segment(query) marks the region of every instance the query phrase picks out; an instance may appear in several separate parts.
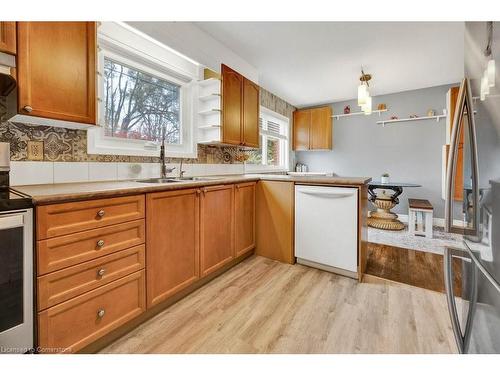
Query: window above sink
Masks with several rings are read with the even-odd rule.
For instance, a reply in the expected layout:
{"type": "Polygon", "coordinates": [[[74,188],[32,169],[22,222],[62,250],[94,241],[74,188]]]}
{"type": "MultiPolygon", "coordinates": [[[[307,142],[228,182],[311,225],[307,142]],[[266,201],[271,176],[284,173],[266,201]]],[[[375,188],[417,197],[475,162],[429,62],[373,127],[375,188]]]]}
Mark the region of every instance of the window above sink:
{"type": "Polygon", "coordinates": [[[159,42],[121,22],[103,22],[98,30],[98,41],[99,49],[98,66],[99,76],[98,83],[99,99],[98,122],[100,126],[87,132],[87,150],[89,154],[125,155],[140,156],[159,156],[162,130],[165,129],[167,157],[196,157],[197,150],[193,125],[193,86],[198,79],[199,64],[163,45],[159,42]]]}

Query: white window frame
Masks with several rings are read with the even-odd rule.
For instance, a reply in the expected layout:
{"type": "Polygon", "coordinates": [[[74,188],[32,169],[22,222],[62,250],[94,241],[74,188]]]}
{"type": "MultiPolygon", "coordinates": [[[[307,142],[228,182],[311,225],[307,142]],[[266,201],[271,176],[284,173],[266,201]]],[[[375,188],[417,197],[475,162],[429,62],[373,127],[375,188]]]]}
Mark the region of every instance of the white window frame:
{"type": "Polygon", "coordinates": [[[283,137],[278,138],[271,135],[264,129],[259,129],[259,137],[261,140],[262,164],[249,164],[245,163],[245,172],[248,173],[275,172],[289,171],[290,149],[290,122],[289,118],[260,105],[260,112],[259,116],[262,120],[263,126],[266,122],[269,119],[280,124],[283,128],[284,132],[283,137]],[[267,138],[279,139],[281,143],[280,146],[280,159],[284,162],[278,166],[270,165],[267,164],[267,138]]]}
{"type": "Polygon", "coordinates": [[[180,144],[166,144],[166,157],[173,157],[196,158],[197,154],[196,136],[194,126],[194,91],[193,87],[197,79],[199,68],[195,63],[164,48],[130,29],[118,23],[107,23],[105,32],[98,34],[99,49],[98,54],[98,128],[87,130],[87,153],[92,154],[145,156],[159,156],[159,142],[105,136],[104,122],[104,81],[103,77],[104,59],[107,58],[143,72],[176,84],[180,86],[180,98],[181,102],[180,115],[181,131],[180,144]]]}

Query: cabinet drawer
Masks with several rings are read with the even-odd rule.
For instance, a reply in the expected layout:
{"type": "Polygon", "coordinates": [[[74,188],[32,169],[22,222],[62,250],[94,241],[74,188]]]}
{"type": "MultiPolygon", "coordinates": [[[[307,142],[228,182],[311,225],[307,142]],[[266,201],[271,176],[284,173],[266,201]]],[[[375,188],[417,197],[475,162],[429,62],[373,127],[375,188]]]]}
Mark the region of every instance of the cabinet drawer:
{"type": "Polygon", "coordinates": [[[125,223],[54,238],[38,241],[37,245],[38,267],[38,275],[41,275],[68,267],[141,244],[145,242],[145,227],[144,220],[136,220],[134,221],[125,223]]]}
{"type": "Polygon", "coordinates": [[[43,310],[82,294],[144,268],[145,262],[145,245],[140,245],[129,249],[125,250],[87,262],[45,275],[38,278],[38,309],[43,310]]]}
{"type": "Polygon", "coordinates": [[[143,270],[127,276],[44,311],[38,314],[39,324],[39,344],[41,348],[60,348],[70,352],[74,352],[82,348],[145,311],[145,274],[143,270]]]}
{"type": "Polygon", "coordinates": [[[134,196],[114,198],[56,204],[37,207],[37,239],[42,239],[79,232],[86,230],[98,228],[109,225],[135,220],[145,216],[145,199],[143,194],[134,196]]]}

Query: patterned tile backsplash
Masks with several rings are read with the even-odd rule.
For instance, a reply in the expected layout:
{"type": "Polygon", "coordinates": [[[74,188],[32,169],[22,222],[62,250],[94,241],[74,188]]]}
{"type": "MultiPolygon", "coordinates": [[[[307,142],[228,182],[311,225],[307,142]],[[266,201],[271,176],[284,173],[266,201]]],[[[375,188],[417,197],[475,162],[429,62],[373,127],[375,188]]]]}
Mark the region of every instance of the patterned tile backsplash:
{"type": "MultiPolygon", "coordinates": [[[[27,141],[43,141],[44,153],[44,161],[59,162],[114,162],[137,163],[157,163],[160,158],[152,157],[87,154],[87,136],[86,131],[45,126],[31,126],[19,123],[4,121],[0,123],[0,142],[9,142],[11,146],[11,161],[28,161],[27,141]]],[[[239,156],[240,152],[238,147],[198,145],[198,158],[184,159],[184,163],[201,164],[230,164],[241,163],[239,156]]],[[[261,88],[260,102],[263,106],[292,119],[292,115],[295,108],[283,100],[261,88]]],[[[177,163],[180,159],[172,158],[167,158],[167,163],[177,163]]]]}

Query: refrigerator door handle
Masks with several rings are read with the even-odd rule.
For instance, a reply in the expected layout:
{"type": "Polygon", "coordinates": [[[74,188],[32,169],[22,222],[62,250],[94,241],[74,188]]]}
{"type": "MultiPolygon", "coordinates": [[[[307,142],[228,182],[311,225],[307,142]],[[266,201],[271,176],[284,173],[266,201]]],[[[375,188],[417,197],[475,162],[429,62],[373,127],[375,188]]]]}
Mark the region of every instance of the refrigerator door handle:
{"type": "Polygon", "coordinates": [[[446,294],[447,302],[452,328],[455,338],[459,353],[462,354],[464,353],[464,338],[461,332],[457,309],[454,297],[453,282],[453,272],[452,267],[453,263],[452,256],[452,249],[448,248],[445,248],[444,255],[444,277],[446,294]]]}
{"type": "Polygon", "coordinates": [[[475,260],[471,255],[471,251],[466,247],[468,251],[446,247],[444,253],[444,274],[446,294],[449,313],[453,331],[457,345],[459,353],[463,354],[468,352],[474,315],[475,315],[477,299],[477,276],[475,260]],[[461,258],[463,261],[467,261],[471,263],[470,283],[471,281],[471,292],[469,296],[469,307],[463,335],[460,326],[457,308],[455,300],[453,284],[453,256],[455,252],[458,252],[457,258],[461,258]]]}
{"type": "Polygon", "coordinates": [[[448,165],[446,183],[445,218],[445,231],[475,236],[477,236],[479,232],[479,187],[477,147],[475,122],[473,112],[472,95],[469,80],[464,77],[460,87],[455,112],[456,115],[453,120],[450,150],[448,158],[448,165]],[[456,174],[458,151],[458,147],[463,123],[462,119],[466,114],[470,137],[471,159],[472,164],[471,168],[472,192],[473,228],[459,228],[453,226],[453,203],[454,197],[453,184],[456,174]]]}

